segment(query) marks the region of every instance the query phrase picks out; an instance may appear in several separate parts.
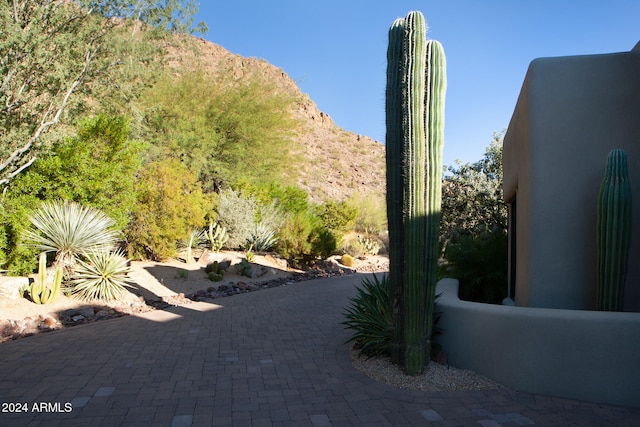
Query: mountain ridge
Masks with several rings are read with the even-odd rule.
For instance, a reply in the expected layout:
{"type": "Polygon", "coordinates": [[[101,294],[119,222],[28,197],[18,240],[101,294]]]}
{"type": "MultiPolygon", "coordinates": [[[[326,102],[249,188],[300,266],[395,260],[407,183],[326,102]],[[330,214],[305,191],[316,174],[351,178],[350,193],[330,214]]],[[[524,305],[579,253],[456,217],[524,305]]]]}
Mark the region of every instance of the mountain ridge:
{"type": "Polygon", "coordinates": [[[289,77],[284,70],[262,59],[247,57],[232,53],[223,47],[198,37],[188,36],[184,43],[180,43],[181,47],[168,49],[168,64],[177,68],[194,60],[210,74],[231,73],[236,80],[257,73],[273,82],[277,88],[294,96],[296,100],[296,108],[291,112],[303,124],[297,135],[303,149],[298,185],[310,194],[312,199],[319,202],[329,200],[342,201],[357,193],[361,195],[384,194],[386,186],[385,175],[385,150],[384,145],[367,136],[345,130],[334,123],[329,114],[320,110],[307,94],[303,93],[295,81],[289,77]]]}

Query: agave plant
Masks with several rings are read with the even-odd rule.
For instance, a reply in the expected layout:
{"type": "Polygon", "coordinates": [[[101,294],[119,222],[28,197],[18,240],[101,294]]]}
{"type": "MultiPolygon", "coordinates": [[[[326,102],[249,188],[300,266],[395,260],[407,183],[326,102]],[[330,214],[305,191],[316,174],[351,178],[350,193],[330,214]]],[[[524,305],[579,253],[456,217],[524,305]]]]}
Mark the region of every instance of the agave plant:
{"type": "Polygon", "coordinates": [[[357,342],[360,346],[360,354],[370,357],[384,356],[390,354],[392,335],[393,331],[391,302],[388,287],[388,275],[383,275],[381,280],[374,274],[372,280],[365,278],[362,282],[362,288],[357,288],[357,296],[351,299],[352,305],[346,310],[345,315],[347,319],[343,324],[347,327],[355,331],[349,340],[357,342]]]}
{"type": "Polygon", "coordinates": [[[273,229],[263,223],[259,223],[255,225],[255,226],[247,242],[249,246],[248,253],[252,250],[259,252],[263,252],[268,250],[276,244],[278,240],[273,229]]]}
{"type": "Polygon", "coordinates": [[[30,219],[36,230],[26,230],[24,237],[26,243],[34,246],[41,251],[51,251],[56,252],[55,265],[62,268],[68,273],[76,263],[80,254],[108,250],[114,247],[120,234],[112,228],[114,221],[98,209],[83,206],[74,202],[67,202],[55,201],[53,202],[44,202],[42,206],[31,215],[30,219]]]}
{"type": "Polygon", "coordinates": [[[131,287],[128,280],[127,276],[130,270],[129,263],[120,250],[113,251],[103,250],[85,254],[86,261],[80,258],[71,278],[70,287],[70,292],[71,296],[84,300],[91,300],[95,299],[107,301],[118,300],[124,296],[127,287],[131,287]]]}

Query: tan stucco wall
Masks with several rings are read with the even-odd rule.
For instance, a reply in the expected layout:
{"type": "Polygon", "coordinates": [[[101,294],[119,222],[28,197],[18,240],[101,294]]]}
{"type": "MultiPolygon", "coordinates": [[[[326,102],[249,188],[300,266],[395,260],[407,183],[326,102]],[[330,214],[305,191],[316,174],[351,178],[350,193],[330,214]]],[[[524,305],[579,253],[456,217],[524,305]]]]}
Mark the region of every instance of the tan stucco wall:
{"type": "Polygon", "coordinates": [[[461,301],[458,297],[458,282],[453,279],[443,279],[438,283],[437,292],[440,296],[435,310],[441,314],[439,325],[445,332],[437,339],[448,354],[450,364],[455,367],[470,369],[519,391],[640,408],[638,356],[640,352],[640,313],[626,313],[517,307],[461,301]]]}
{"type": "Polygon", "coordinates": [[[504,197],[508,202],[517,193],[517,211],[516,304],[521,306],[576,309],[591,309],[595,308],[596,266],[595,230],[597,193],[605,170],[607,154],[612,148],[622,148],[627,152],[634,200],[632,242],[624,310],[640,311],[640,145],[640,49],[628,53],[536,59],[530,65],[504,141],[504,197]]]}

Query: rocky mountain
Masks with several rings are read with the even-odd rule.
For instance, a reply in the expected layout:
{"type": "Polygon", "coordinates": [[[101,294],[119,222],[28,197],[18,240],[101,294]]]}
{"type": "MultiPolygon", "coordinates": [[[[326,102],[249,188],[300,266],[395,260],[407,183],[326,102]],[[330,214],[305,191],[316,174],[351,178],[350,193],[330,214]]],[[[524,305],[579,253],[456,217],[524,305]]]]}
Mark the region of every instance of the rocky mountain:
{"type": "Polygon", "coordinates": [[[189,37],[179,48],[169,48],[169,62],[178,65],[196,61],[210,73],[232,73],[235,79],[257,73],[274,82],[278,88],[293,95],[297,101],[296,109],[292,112],[303,124],[297,136],[302,144],[303,150],[303,164],[298,165],[301,172],[298,184],[308,192],[314,200],[343,200],[355,193],[362,195],[371,194],[385,194],[385,162],[384,145],[366,136],[347,131],[337,126],[326,112],[320,111],[316,105],[283,70],[261,59],[243,57],[232,53],[220,46],[199,38],[189,37]]]}

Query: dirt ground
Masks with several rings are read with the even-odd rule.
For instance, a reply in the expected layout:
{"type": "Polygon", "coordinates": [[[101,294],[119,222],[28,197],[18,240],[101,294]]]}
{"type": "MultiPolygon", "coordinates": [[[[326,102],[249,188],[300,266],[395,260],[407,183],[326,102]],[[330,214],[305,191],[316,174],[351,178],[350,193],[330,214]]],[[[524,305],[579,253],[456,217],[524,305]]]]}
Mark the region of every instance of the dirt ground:
{"type": "MultiPolygon", "coordinates": [[[[212,282],[205,271],[206,264],[213,261],[230,261],[232,266],[240,262],[244,255],[236,252],[222,252],[208,255],[189,264],[179,259],[171,259],[164,262],[140,261],[132,261],[129,275],[131,287],[122,301],[108,303],[95,301],[88,302],[68,297],[60,293],[52,303],[44,305],[36,304],[25,298],[11,298],[5,295],[0,295],[0,321],[18,321],[29,317],[33,319],[53,313],[61,313],[69,310],[97,306],[107,309],[113,308],[121,312],[136,311],[130,309],[143,306],[150,301],[170,301],[176,305],[184,296],[222,284],[250,283],[256,285],[282,278],[298,276],[304,272],[288,267],[286,261],[271,255],[256,255],[253,264],[254,276],[250,278],[236,274],[232,268],[227,271],[222,282],[212,282]]],[[[338,264],[339,257],[334,257],[326,262],[324,266],[340,270],[344,273],[356,271],[382,271],[387,268],[388,262],[385,257],[378,256],[356,261],[352,270],[338,264]]],[[[22,280],[25,284],[29,279],[0,276],[0,285],[9,281],[22,280]]]]}

